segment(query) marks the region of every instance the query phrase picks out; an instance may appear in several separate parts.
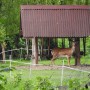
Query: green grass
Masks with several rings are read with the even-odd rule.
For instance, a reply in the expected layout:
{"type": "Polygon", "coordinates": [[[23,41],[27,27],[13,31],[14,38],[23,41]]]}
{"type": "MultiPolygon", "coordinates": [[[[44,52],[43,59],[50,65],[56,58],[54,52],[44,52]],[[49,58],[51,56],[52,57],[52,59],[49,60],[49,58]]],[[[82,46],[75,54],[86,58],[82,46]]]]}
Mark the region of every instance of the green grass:
{"type": "MultiPolygon", "coordinates": [[[[63,58],[59,59],[56,59],[55,61],[55,65],[63,65],[63,59],[64,61],[64,65],[68,65],[68,62],[66,58],[62,59],[63,58]]],[[[52,60],[43,60],[39,62],[39,64],[50,65],[51,61],[52,60]]],[[[70,62],[72,66],[73,64],[74,66],[74,59],[72,58],[70,62]]]]}
{"type": "MultiPolygon", "coordinates": [[[[58,86],[61,85],[62,71],[62,69],[48,70],[32,70],[32,67],[31,69],[27,68],[21,68],[19,69],[18,69],[11,71],[11,78],[17,74],[18,74],[18,73],[22,75],[22,79],[24,80],[33,79],[31,80],[35,81],[36,77],[40,76],[41,77],[48,77],[48,78],[52,83],[54,86],[58,86]]],[[[78,71],[68,69],[64,69],[63,76],[63,86],[67,81],[68,83],[69,79],[74,78],[80,79],[86,81],[88,80],[88,73],[86,73],[78,71]]],[[[23,66],[29,66],[23,63],[30,63],[30,60],[15,60],[19,62],[12,62],[12,67],[23,66]]],[[[64,65],[67,65],[68,61],[67,62],[66,58],[62,59],[63,58],[55,60],[55,65],[62,65],[63,62],[62,62],[64,59],[64,65]]],[[[81,64],[90,64],[89,58],[86,56],[87,57],[82,57],[81,60],[81,64]]],[[[5,64],[0,63],[0,69],[6,68],[10,66],[10,62],[6,62],[5,64]]],[[[40,60],[39,63],[40,64],[46,65],[50,65],[50,60],[40,60]]],[[[1,74],[5,75],[8,79],[9,81],[10,77],[10,71],[2,71],[4,72],[0,72],[0,74],[1,74]]],[[[71,65],[74,65],[74,60],[75,59],[71,58],[71,65]]]]}
{"type": "MultiPolygon", "coordinates": [[[[62,69],[50,70],[32,70],[32,67],[31,69],[27,68],[22,69],[21,67],[20,69],[18,69],[11,71],[11,75],[13,76],[19,73],[21,73],[23,78],[24,79],[28,79],[29,78],[34,79],[39,76],[44,77],[48,77],[53,83],[57,85],[60,84],[61,80],[61,77],[62,69]]],[[[88,74],[89,73],[84,73],[77,71],[66,69],[64,69],[64,76],[63,76],[65,81],[66,80],[67,80],[71,78],[72,77],[76,77],[77,79],[79,75],[79,78],[83,78],[87,76],[88,74]]],[[[3,71],[5,72],[0,72],[0,73],[6,75],[4,76],[10,77],[10,71],[3,71]]],[[[0,67],[5,68],[5,67],[9,67],[9,63],[7,61],[6,64],[1,64],[0,67]]],[[[16,63],[12,63],[12,67],[21,66],[24,64],[16,63]]],[[[50,65],[49,64],[50,61],[40,61],[40,64],[50,65]]],[[[56,63],[58,65],[60,65],[62,63],[62,59],[60,62],[60,60],[56,60],[55,64],[56,63]],[[61,63],[58,63],[59,62],[61,63]]],[[[67,62],[65,59],[65,63],[67,66],[67,62]]],[[[72,63],[73,65],[73,61],[72,59],[72,63]]],[[[24,61],[27,62],[29,61],[24,61]]]]}
{"type": "MultiPolygon", "coordinates": [[[[20,60],[18,59],[16,60],[11,60],[14,61],[18,61],[16,62],[12,62],[13,65],[15,66],[20,65],[18,66],[22,65],[21,66],[26,64],[22,64],[24,63],[31,63],[33,61],[29,60],[22,60],[24,59],[20,60]]],[[[64,61],[64,65],[68,65],[68,60],[65,58],[60,58],[55,60],[55,65],[62,65],[63,63],[63,59],[64,61]]],[[[80,59],[81,64],[88,64],[89,66],[90,62],[90,56],[89,55],[84,57],[83,55],[80,59]]],[[[38,63],[41,64],[46,65],[50,65],[51,61],[52,60],[39,60],[38,63]]],[[[72,57],[70,60],[70,65],[74,65],[75,63],[75,59],[72,57]]],[[[10,63],[10,62],[7,61],[4,66],[8,66],[10,63]]],[[[1,66],[2,66],[2,62],[0,65],[1,66]]]]}
{"type": "MultiPolygon", "coordinates": [[[[38,76],[43,78],[47,77],[54,87],[55,86],[60,86],[61,84],[61,70],[37,70],[39,71],[35,70],[33,70],[32,69],[31,74],[28,69],[25,69],[21,70],[15,70],[11,72],[12,77],[11,75],[10,77],[10,72],[2,72],[1,74],[5,75],[7,78],[10,83],[10,81],[11,80],[12,81],[15,75],[20,74],[21,74],[22,80],[23,81],[19,84],[22,86],[24,82],[29,80],[29,79],[33,81],[35,83],[36,83],[36,79],[38,76]]],[[[89,74],[86,73],[78,72],[70,70],[65,69],[64,71],[63,80],[63,84],[61,85],[68,85],[70,79],[74,80],[72,79],[77,80],[80,80],[84,83],[80,83],[81,85],[81,86],[88,82],[89,81],[87,75],[89,74]]],[[[11,88],[9,87],[13,88],[12,87],[11,85],[13,84],[9,85],[11,84],[9,83],[8,82],[7,87],[11,88]]],[[[14,88],[16,89],[12,89],[15,90],[20,90],[19,87],[14,88]]],[[[78,81],[75,82],[77,83],[78,81]]],[[[14,83],[16,82],[11,82],[14,83]]],[[[69,89],[72,90],[74,89],[69,89]]],[[[36,88],[35,90],[37,90],[36,88]]]]}
{"type": "MultiPolygon", "coordinates": [[[[84,64],[90,65],[90,57],[88,56],[82,56],[80,59],[81,65],[84,64]]],[[[64,61],[64,65],[68,65],[68,60],[65,58],[60,58],[55,60],[55,65],[63,65],[63,59],[64,61]]],[[[51,60],[42,60],[38,62],[40,63],[38,64],[50,65],[51,60]]],[[[74,65],[75,63],[75,59],[72,57],[70,60],[70,65],[74,65]]]]}
{"type": "MultiPolygon", "coordinates": [[[[30,79],[34,80],[37,79],[35,78],[39,76],[42,77],[48,77],[51,82],[52,80],[53,85],[56,85],[54,86],[62,84],[61,83],[62,74],[62,70],[61,69],[57,70],[31,70],[31,71],[28,69],[18,69],[20,70],[15,70],[11,71],[11,76],[10,75],[10,71],[5,72],[1,72],[0,74],[1,74],[5,75],[9,80],[10,78],[11,77],[12,77],[18,74],[21,74],[23,79],[23,80],[27,80],[30,79]]],[[[69,80],[71,78],[77,78],[83,80],[81,79],[87,80],[88,78],[88,73],[84,73],[79,71],[70,70],[68,69],[64,69],[63,77],[63,81],[65,81],[65,82],[69,80]]],[[[64,82],[63,83],[64,85],[64,82]]]]}

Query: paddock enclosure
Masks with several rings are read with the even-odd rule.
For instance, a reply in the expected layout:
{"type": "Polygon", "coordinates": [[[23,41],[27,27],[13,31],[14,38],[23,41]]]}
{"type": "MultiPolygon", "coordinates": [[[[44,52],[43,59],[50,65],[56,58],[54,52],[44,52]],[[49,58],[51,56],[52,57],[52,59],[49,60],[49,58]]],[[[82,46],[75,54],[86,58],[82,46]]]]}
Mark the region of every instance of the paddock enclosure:
{"type": "MultiPolygon", "coordinates": [[[[39,60],[39,62],[36,66],[36,64],[33,64],[33,62],[31,58],[26,59],[23,57],[23,53],[22,52],[26,53],[27,55],[27,49],[25,48],[21,48],[19,49],[15,49],[11,50],[10,49],[11,53],[9,56],[8,53],[10,51],[7,51],[5,52],[7,57],[6,58],[6,59],[2,65],[2,61],[4,60],[0,60],[0,74],[5,75],[8,79],[13,78],[13,76],[17,74],[21,74],[21,76],[23,79],[24,80],[29,80],[29,79],[34,81],[36,77],[43,77],[43,78],[47,77],[49,81],[50,80],[52,84],[55,89],[56,90],[58,89],[59,90],[58,88],[63,88],[60,90],[68,90],[69,86],[69,84],[68,86],[70,80],[75,80],[79,80],[80,86],[81,87],[83,88],[86,83],[90,81],[90,76],[89,78],[90,72],[90,56],[88,52],[90,52],[90,49],[85,50],[87,51],[86,54],[87,54],[86,56],[82,56],[81,59],[81,65],[79,66],[74,66],[74,60],[72,57],[71,62],[71,66],[69,67],[67,66],[67,62],[66,58],[63,58],[56,60],[55,65],[50,65],[50,60],[39,60]],[[14,55],[16,52],[18,56],[14,57],[14,55]]],[[[78,81],[74,81],[76,82],[78,81]]]]}
{"type": "MultiPolygon", "coordinates": [[[[21,35],[26,39],[27,45],[26,43],[27,51],[27,55],[28,53],[28,42],[31,37],[32,41],[32,54],[34,58],[33,57],[33,62],[34,64],[38,64],[38,38],[40,38],[42,43],[41,46],[41,50],[43,53],[43,43],[45,42],[44,39],[47,38],[48,40],[48,54],[50,57],[50,54],[49,53],[52,46],[50,44],[52,39],[62,38],[63,39],[63,43],[65,38],[68,38],[70,43],[72,42],[72,40],[73,38],[75,43],[76,41],[75,58],[75,65],[80,65],[80,38],[83,38],[83,42],[84,50],[85,53],[86,39],[84,39],[90,35],[90,6],[86,5],[21,5],[21,11],[20,15],[21,19],[21,35]]],[[[63,45],[61,46],[64,47],[64,43],[63,45]]]]}
{"type": "MultiPolygon", "coordinates": [[[[12,50],[5,51],[6,56],[5,59],[6,60],[0,60],[0,75],[4,75],[6,76],[8,81],[11,79],[13,79],[14,75],[19,74],[21,75],[21,78],[19,76],[19,81],[22,77],[23,80],[31,80],[34,82],[37,77],[43,77],[41,78],[47,77],[50,81],[53,87],[53,90],[72,90],[72,88],[76,89],[77,90],[84,88],[85,90],[85,86],[88,84],[88,90],[90,89],[90,85],[88,83],[90,83],[90,48],[87,47],[86,43],[86,39],[90,34],[90,6],[84,5],[59,5],[21,5],[20,22],[20,29],[21,34],[26,40],[26,48],[10,49],[12,50]],[[55,65],[50,65],[50,60],[45,59],[47,58],[42,59],[40,56],[42,55],[46,56],[47,54],[49,57],[51,51],[53,47],[57,46],[57,40],[58,38],[62,39],[62,48],[65,48],[65,39],[69,40],[68,41],[69,48],[73,40],[76,44],[75,49],[75,58],[71,57],[71,67],[67,66],[67,62],[66,58],[62,58],[58,59],[55,61],[55,65]],[[47,42],[47,48],[44,48],[43,46],[46,38],[47,42]],[[33,47],[29,48],[29,41],[32,40],[32,46],[33,47]],[[83,48],[80,47],[80,41],[82,38],[82,46],[83,48]],[[40,39],[41,44],[39,45],[38,46],[38,42],[40,39]],[[51,43],[54,39],[54,43],[52,46],[51,43]],[[82,55],[79,53],[84,53],[84,56],[80,56],[82,55]],[[45,54],[43,54],[43,52],[48,52],[45,54]],[[80,88],[78,89],[75,88],[80,88]],[[40,49],[39,47],[40,45],[40,49]]],[[[3,53],[5,52],[1,52],[0,55],[3,53]]],[[[17,90],[18,86],[16,89],[17,90]]]]}

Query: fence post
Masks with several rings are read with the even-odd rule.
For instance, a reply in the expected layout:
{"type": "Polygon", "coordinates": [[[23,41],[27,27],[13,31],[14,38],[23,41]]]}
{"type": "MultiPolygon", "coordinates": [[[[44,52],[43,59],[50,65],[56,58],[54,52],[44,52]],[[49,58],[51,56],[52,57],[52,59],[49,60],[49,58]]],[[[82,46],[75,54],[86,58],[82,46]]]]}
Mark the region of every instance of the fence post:
{"type": "Polygon", "coordinates": [[[61,78],[61,85],[62,87],[63,77],[64,71],[63,73],[64,69],[64,61],[63,59],[62,67],[61,78]]]}
{"type": "Polygon", "coordinates": [[[10,65],[10,78],[11,76],[11,65],[12,57],[13,56],[9,55],[10,65]]]}
{"type": "Polygon", "coordinates": [[[29,71],[29,77],[30,79],[32,75],[32,71],[31,64],[30,62],[29,71]]]}
{"type": "Polygon", "coordinates": [[[22,50],[23,48],[21,46],[20,51],[20,61],[22,58],[22,50]]]}

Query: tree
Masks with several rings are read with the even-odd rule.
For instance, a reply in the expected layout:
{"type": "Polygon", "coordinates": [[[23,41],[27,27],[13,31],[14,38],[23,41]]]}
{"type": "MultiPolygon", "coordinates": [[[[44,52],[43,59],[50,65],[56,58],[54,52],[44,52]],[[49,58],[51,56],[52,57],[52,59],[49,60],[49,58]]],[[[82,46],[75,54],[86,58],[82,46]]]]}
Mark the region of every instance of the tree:
{"type": "Polygon", "coordinates": [[[4,39],[8,41],[6,43],[8,42],[9,45],[6,46],[8,46],[7,49],[9,49],[9,47],[12,48],[17,48],[18,44],[17,42],[15,45],[16,39],[19,39],[19,36],[18,36],[20,29],[20,5],[25,4],[34,5],[38,5],[36,4],[41,5],[47,5],[45,4],[50,5],[61,5],[61,3],[65,5],[83,5],[81,4],[86,5],[90,5],[90,0],[0,0],[0,25],[1,23],[0,28],[0,33],[1,33],[5,34],[4,39]]]}
{"type": "MultiPolygon", "coordinates": [[[[2,49],[2,54],[3,60],[5,60],[5,49],[6,45],[5,40],[6,35],[4,26],[1,24],[0,25],[0,42],[2,49]]],[[[3,62],[4,62],[5,61],[3,61],[3,62]]]]}

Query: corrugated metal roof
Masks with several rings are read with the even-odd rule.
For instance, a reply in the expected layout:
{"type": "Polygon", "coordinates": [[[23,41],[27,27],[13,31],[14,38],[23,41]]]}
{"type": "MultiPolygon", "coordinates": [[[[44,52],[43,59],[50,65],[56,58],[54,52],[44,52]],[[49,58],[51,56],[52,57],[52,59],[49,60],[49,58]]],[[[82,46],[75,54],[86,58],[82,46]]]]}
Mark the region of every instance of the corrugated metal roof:
{"type": "Polygon", "coordinates": [[[22,5],[21,8],[21,29],[23,33],[23,37],[27,38],[28,37],[82,37],[89,36],[90,34],[90,6],[78,6],[72,5],[74,6],[64,5],[61,6],[57,5],[22,5]]]}

